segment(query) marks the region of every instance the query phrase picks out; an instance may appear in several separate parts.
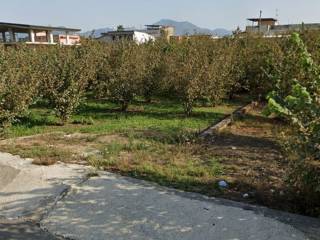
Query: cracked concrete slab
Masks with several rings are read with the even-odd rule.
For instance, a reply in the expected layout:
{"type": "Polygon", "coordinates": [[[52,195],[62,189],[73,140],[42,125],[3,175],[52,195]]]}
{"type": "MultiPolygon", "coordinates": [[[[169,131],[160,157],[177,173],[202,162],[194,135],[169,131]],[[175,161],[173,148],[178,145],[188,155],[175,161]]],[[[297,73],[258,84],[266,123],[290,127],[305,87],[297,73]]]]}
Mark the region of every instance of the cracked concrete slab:
{"type": "Polygon", "coordinates": [[[55,209],[41,223],[42,227],[55,234],[77,240],[96,240],[109,239],[118,240],[129,239],[136,240],[150,239],[165,240],[169,239],[202,240],[212,239],[227,240],[235,239],[240,240],[293,240],[320,239],[319,231],[320,227],[319,220],[237,203],[219,199],[212,199],[197,194],[187,193],[160,187],[149,183],[108,173],[101,173],[100,177],[92,178],[81,185],[73,188],[66,197],[57,204],[55,209]]]}
{"type": "Polygon", "coordinates": [[[80,182],[86,175],[88,169],[82,166],[74,165],[59,164],[52,166],[37,166],[32,164],[32,160],[27,160],[10,154],[0,153],[0,218],[7,219],[27,218],[34,219],[40,218],[46,211],[55,202],[57,197],[72,185],[80,182]]]}
{"type": "Polygon", "coordinates": [[[271,210],[266,208],[251,206],[220,199],[213,199],[197,194],[183,192],[161,187],[144,181],[123,177],[109,173],[101,172],[100,176],[87,180],[86,176],[89,169],[83,166],[62,164],[46,167],[32,165],[30,161],[8,154],[0,153],[0,239],[20,240],[25,239],[90,239],[94,240],[111,239],[115,240],[124,239],[195,239],[199,240],[210,239],[228,240],[233,239],[245,240],[250,239],[282,240],[291,239],[320,239],[320,223],[318,219],[309,218],[271,210]],[[41,220],[40,225],[35,224],[41,220]]]}
{"type": "Polygon", "coordinates": [[[0,220],[0,239],[7,240],[60,240],[60,239],[45,231],[41,230],[39,226],[32,222],[20,221],[22,220],[10,221],[0,220]]]}
{"type": "Polygon", "coordinates": [[[4,188],[10,183],[13,181],[20,171],[20,170],[14,168],[9,166],[1,165],[0,166],[0,190],[4,188]]]}

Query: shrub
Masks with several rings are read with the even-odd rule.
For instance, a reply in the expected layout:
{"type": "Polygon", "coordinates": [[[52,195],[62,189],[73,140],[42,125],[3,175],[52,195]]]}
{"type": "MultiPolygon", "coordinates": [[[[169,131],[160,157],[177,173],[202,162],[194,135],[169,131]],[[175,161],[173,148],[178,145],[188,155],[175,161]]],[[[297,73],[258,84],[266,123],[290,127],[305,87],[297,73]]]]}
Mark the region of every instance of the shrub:
{"type": "Polygon", "coordinates": [[[33,50],[28,48],[25,46],[20,46],[16,48],[6,48],[0,47],[0,119],[0,123],[1,129],[9,125],[23,115],[33,101],[37,93],[39,81],[39,74],[34,66],[37,66],[38,62],[37,54],[33,50]]]}
{"type": "Polygon", "coordinates": [[[45,99],[47,97],[53,106],[57,116],[61,119],[62,123],[66,122],[79,105],[85,92],[88,82],[95,77],[95,69],[93,63],[93,57],[91,52],[87,48],[75,46],[76,47],[62,47],[59,46],[55,47],[50,47],[42,49],[41,54],[42,58],[42,62],[41,66],[43,83],[42,87],[45,99]]]}
{"type": "Polygon", "coordinates": [[[104,59],[103,66],[98,75],[97,91],[100,96],[109,98],[121,104],[121,110],[126,111],[131,101],[141,93],[143,79],[146,77],[146,62],[144,59],[143,48],[133,42],[122,41],[111,45],[110,53],[108,57],[104,59]]]}
{"type": "Polygon", "coordinates": [[[237,69],[233,66],[234,60],[234,50],[233,41],[227,38],[218,40],[213,40],[206,37],[191,37],[193,38],[183,40],[182,42],[176,42],[170,45],[170,49],[167,54],[165,62],[167,63],[167,85],[171,87],[183,104],[187,116],[191,114],[194,102],[198,99],[208,99],[212,105],[216,105],[231,92],[235,82],[234,77],[237,69]]]}
{"type": "Polygon", "coordinates": [[[205,47],[201,46],[201,43],[194,39],[187,39],[180,42],[176,42],[171,45],[171,48],[166,57],[166,61],[168,69],[166,78],[167,84],[175,93],[182,103],[184,108],[185,114],[189,116],[192,112],[195,100],[204,96],[204,90],[206,86],[203,85],[205,79],[207,81],[207,75],[210,63],[205,50],[205,47]]]}
{"type": "Polygon", "coordinates": [[[143,55],[143,59],[145,66],[145,73],[143,76],[141,87],[141,93],[144,98],[146,102],[151,103],[152,97],[160,93],[164,88],[163,84],[163,80],[165,76],[167,66],[164,60],[164,55],[166,54],[166,50],[168,43],[165,41],[160,41],[155,42],[150,42],[142,47],[143,49],[142,53],[143,55]]]}
{"type": "Polygon", "coordinates": [[[320,66],[315,63],[298,34],[293,34],[288,44],[289,46],[288,53],[283,63],[276,73],[277,84],[274,90],[269,96],[268,114],[274,113],[281,117],[285,118],[291,125],[291,135],[286,145],[288,154],[291,158],[291,171],[289,174],[289,182],[297,191],[304,201],[308,202],[309,206],[319,207],[313,210],[320,215],[320,209],[319,205],[320,197],[320,179],[319,175],[320,171],[319,163],[320,159],[320,66]]]}
{"type": "Polygon", "coordinates": [[[232,42],[226,38],[221,40],[215,41],[210,40],[207,44],[209,45],[203,51],[203,55],[207,50],[207,56],[203,56],[208,58],[207,67],[203,76],[202,87],[203,85],[203,96],[209,99],[211,104],[214,105],[218,104],[232,92],[232,89],[235,84],[234,71],[233,58],[233,49],[232,42]]]}
{"type": "Polygon", "coordinates": [[[257,36],[248,36],[246,40],[244,54],[245,72],[247,87],[249,92],[252,97],[257,98],[261,100],[265,99],[266,95],[273,89],[275,83],[275,79],[271,77],[270,72],[274,72],[277,67],[282,64],[282,60],[285,53],[283,50],[281,43],[282,43],[283,39],[270,39],[264,38],[257,36]]]}

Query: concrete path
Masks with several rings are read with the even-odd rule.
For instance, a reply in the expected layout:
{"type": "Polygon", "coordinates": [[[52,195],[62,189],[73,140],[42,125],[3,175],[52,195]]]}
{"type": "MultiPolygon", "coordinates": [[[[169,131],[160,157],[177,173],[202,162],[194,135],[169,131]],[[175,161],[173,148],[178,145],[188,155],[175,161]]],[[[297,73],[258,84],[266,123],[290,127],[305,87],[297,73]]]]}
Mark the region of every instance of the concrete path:
{"type": "Polygon", "coordinates": [[[3,240],[57,240],[61,239],[43,230],[36,224],[35,223],[21,220],[9,221],[4,220],[0,220],[0,239],[3,240]]]}
{"type": "Polygon", "coordinates": [[[46,212],[62,193],[66,191],[69,187],[82,181],[86,176],[87,171],[84,167],[77,165],[73,165],[59,164],[47,167],[43,166],[37,166],[32,164],[32,160],[26,160],[19,157],[10,155],[11,154],[0,153],[0,218],[13,219],[24,217],[28,218],[34,216],[39,217],[46,212]]]}
{"type": "Polygon", "coordinates": [[[31,160],[23,159],[19,157],[4,153],[0,153],[0,240],[47,240],[60,239],[55,236],[47,232],[43,231],[37,223],[53,208],[55,204],[61,197],[65,193],[70,189],[72,185],[80,183],[86,179],[87,168],[76,165],[70,165],[60,164],[53,166],[46,167],[33,165],[31,160]]]}
{"type": "Polygon", "coordinates": [[[229,240],[233,239],[244,240],[263,240],[320,239],[320,224],[319,220],[237,203],[225,200],[208,198],[198,194],[186,193],[162,187],[142,181],[124,177],[109,173],[101,172],[99,177],[87,179],[88,168],[82,166],[59,164],[48,167],[35,166],[29,161],[7,154],[0,153],[0,239],[12,240],[47,239],[103,240],[108,239],[115,240],[126,239],[141,240],[146,239],[169,240],[182,239],[199,240],[206,239],[229,240]]]}
{"type": "Polygon", "coordinates": [[[71,239],[96,240],[108,239],[119,240],[131,239],[142,240],[146,239],[169,240],[179,239],[190,240],[206,240],[210,239],[225,240],[290,240],[297,239],[301,240],[310,239],[303,231],[308,231],[310,237],[313,231],[315,239],[319,236],[320,222],[315,219],[302,217],[260,208],[248,206],[224,200],[210,199],[200,195],[175,191],[141,181],[123,177],[108,173],[102,173],[100,177],[92,178],[80,186],[75,188],[65,197],[42,223],[49,231],[71,239]]]}

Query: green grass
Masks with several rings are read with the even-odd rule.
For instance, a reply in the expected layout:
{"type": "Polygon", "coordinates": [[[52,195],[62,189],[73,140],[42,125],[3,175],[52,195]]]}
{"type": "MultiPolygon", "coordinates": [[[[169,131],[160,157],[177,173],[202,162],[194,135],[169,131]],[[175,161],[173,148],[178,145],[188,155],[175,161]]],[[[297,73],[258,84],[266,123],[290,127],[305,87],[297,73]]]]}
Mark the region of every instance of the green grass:
{"type": "Polygon", "coordinates": [[[215,183],[224,171],[223,167],[220,163],[219,159],[213,158],[212,156],[204,154],[195,154],[202,146],[195,144],[191,146],[187,144],[171,144],[161,143],[157,141],[135,139],[125,143],[121,143],[114,141],[106,145],[101,145],[100,150],[101,154],[88,157],[87,162],[96,168],[109,171],[118,172],[124,175],[130,176],[156,182],[162,185],[169,186],[184,190],[212,194],[216,190],[215,183]]]}
{"type": "Polygon", "coordinates": [[[32,107],[28,116],[21,119],[8,130],[7,137],[18,137],[58,131],[62,131],[68,133],[74,133],[74,132],[99,134],[118,133],[131,134],[146,131],[152,131],[161,135],[169,141],[176,138],[181,134],[200,131],[209,125],[219,120],[239,106],[239,103],[226,103],[216,108],[208,107],[196,107],[191,117],[186,118],[183,112],[182,105],[174,101],[161,99],[163,100],[150,104],[146,104],[142,102],[136,102],[131,104],[128,112],[120,112],[117,105],[113,103],[104,101],[89,101],[81,106],[78,111],[72,118],[66,126],[58,126],[58,120],[54,115],[52,111],[42,106],[36,106],[32,107]]]}
{"type": "Polygon", "coordinates": [[[2,146],[0,149],[26,157],[36,158],[36,164],[50,164],[61,159],[75,159],[73,155],[78,153],[68,153],[66,149],[72,150],[87,146],[94,147],[98,152],[87,157],[87,163],[94,167],[156,182],[160,184],[186,190],[211,194],[215,189],[215,182],[224,170],[219,160],[203,152],[202,146],[192,141],[197,133],[230,114],[242,104],[241,102],[226,102],[216,107],[196,106],[191,117],[185,117],[182,105],[173,100],[159,99],[149,105],[139,100],[131,104],[127,112],[118,111],[119,106],[111,102],[105,101],[90,101],[80,106],[79,110],[65,126],[58,125],[59,120],[55,117],[53,112],[44,105],[33,106],[28,116],[21,119],[8,130],[7,137],[16,137],[47,133],[61,133],[56,135],[37,136],[42,145],[53,145],[51,149],[45,146],[36,146],[23,141],[15,145],[2,146]],[[73,133],[86,133],[82,138],[75,138],[71,137],[66,140],[63,135],[73,133]],[[110,137],[111,141],[98,141],[99,136],[110,137]],[[111,135],[118,136],[113,139],[111,135]]]}

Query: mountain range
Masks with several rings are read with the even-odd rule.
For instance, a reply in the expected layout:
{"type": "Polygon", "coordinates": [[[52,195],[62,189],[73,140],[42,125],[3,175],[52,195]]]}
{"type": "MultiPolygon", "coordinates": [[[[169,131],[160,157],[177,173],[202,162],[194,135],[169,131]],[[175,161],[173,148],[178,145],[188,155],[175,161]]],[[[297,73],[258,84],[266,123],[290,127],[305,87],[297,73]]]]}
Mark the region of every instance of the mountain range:
{"type": "Polygon", "coordinates": [[[187,21],[185,21],[181,22],[168,19],[163,19],[155,23],[157,25],[162,25],[171,26],[175,27],[175,31],[176,35],[180,36],[183,35],[205,34],[213,35],[218,36],[222,36],[231,35],[232,31],[227,30],[223,28],[217,28],[213,30],[205,28],[202,28],[194,24],[187,21]]]}
{"type": "MultiPolygon", "coordinates": [[[[205,34],[213,35],[218,36],[224,36],[231,35],[232,33],[233,32],[223,28],[218,28],[211,30],[212,29],[202,28],[194,24],[187,21],[185,21],[181,22],[169,19],[163,19],[153,24],[158,25],[162,25],[171,26],[175,27],[175,34],[179,36],[184,35],[205,34]]],[[[97,37],[101,36],[101,32],[102,33],[114,30],[114,28],[107,27],[105,28],[101,28],[86,32],[82,33],[82,35],[87,37],[91,36],[96,38],[97,37]]]]}

